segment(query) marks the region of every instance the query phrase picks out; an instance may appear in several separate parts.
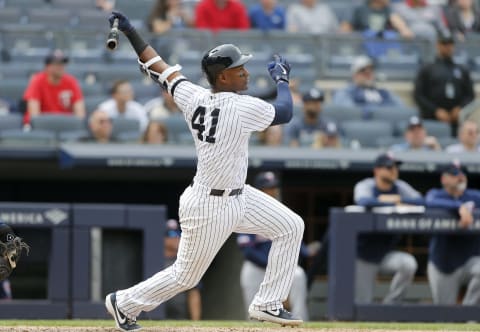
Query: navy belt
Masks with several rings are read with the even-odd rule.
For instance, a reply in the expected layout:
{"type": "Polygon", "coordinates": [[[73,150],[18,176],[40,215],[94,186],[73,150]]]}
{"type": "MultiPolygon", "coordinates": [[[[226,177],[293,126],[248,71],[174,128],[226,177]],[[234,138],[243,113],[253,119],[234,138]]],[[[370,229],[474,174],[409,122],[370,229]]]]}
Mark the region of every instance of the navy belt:
{"type": "MultiPolygon", "coordinates": [[[[226,190],[220,189],[211,189],[209,194],[213,196],[224,196],[226,190]]],[[[233,189],[229,192],[228,196],[237,196],[243,193],[243,188],[239,188],[237,189],[233,189]]],[[[193,186],[194,182],[192,181],[190,185],[193,186]]]]}

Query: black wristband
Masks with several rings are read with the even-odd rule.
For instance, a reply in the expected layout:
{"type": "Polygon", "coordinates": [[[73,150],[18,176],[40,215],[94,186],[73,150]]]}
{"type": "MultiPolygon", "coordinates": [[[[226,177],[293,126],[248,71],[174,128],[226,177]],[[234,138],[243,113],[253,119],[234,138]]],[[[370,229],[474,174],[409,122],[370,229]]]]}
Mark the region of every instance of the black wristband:
{"type": "Polygon", "coordinates": [[[148,47],[148,45],[137,32],[134,28],[132,30],[125,34],[125,35],[129,40],[131,44],[138,56],[140,56],[143,51],[148,47]]]}

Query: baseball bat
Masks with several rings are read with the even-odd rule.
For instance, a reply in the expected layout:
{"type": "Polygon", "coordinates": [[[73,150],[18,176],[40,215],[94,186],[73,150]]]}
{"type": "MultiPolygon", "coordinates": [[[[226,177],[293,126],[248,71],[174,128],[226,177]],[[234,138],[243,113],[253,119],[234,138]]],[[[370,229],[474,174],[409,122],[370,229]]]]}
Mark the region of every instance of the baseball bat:
{"type": "Polygon", "coordinates": [[[119,22],[118,18],[115,18],[113,22],[112,27],[108,35],[106,43],[106,47],[110,50],[112,51],[116,49],[118,45],[119,39],[118,20],[119,22]]]}

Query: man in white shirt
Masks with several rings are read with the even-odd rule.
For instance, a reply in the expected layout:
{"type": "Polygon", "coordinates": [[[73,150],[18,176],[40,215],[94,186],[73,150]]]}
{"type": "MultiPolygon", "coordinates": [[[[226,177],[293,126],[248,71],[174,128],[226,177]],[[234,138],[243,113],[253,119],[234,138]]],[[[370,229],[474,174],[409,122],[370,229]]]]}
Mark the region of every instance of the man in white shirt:
{"type": "Polygon", "coordinates": [[[97,108],[107,113],[110,118],[113,119],[117,117],[123,117],[138,120],[141,132],[144,132],[148,124],[148,119],[147,114],[143,106],[139,103],[133,100],[134,98],[134,91],[132,85],[126,80],[119,80],[113,83],[111,91],[111,98],[101,103],[97,108]]]}
{"type": "Polygon", "coordinates": [[[462,125],[458,134],[459,143],[453,144],[446,147],[446,152],[449,153],[474,152],[480,152],[480,146],[478,145],[479,141],[479,134],[478,125],[475,121],[467,120],[462,125]]]}

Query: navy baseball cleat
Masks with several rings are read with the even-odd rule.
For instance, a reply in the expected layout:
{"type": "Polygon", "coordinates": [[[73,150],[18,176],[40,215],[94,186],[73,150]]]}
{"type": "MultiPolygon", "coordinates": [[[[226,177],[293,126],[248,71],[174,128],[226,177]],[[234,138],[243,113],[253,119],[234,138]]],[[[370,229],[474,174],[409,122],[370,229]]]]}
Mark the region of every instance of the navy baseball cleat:
{"type": "Polygon", "coordinates": [[[279,324],[283,326],[297,326],[303,323],[302,319],[295,317],[288,311],[283,308],[272,310],[256,310],[250,307],[249,311],[249,315],[251,319],[255,319],[259,321],[264,321],[279,324]]]}
{"type": "Polygon", "coordinates": [[[127,318],[124,314],[121,313],[117,306],[116,293],[111,293],[106,296],[105,300],[105,304],[107,311],[111,314],[114,319],[116,323],[117,328],[121,329],[123,331],[138,331],[142,328],[140,325],[136,324],[136,320],[127,318]]]}

